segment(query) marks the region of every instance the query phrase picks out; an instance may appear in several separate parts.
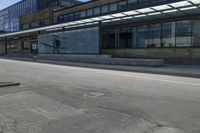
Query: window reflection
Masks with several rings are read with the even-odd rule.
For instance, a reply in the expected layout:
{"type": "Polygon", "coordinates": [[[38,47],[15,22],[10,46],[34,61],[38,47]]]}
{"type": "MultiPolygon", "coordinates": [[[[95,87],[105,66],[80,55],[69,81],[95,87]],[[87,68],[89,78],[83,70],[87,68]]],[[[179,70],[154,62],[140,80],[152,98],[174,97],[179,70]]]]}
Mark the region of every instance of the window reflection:
{"type": "Polygon", "coordinates": [[[80,14],[81,17],[86,17],[86,11],[84,10],[85,11],[81,11],[80,14]]]}
{"type": "Polygon", "coordinates": [[[161,47],[174,47],[175,45],[175,22],[171,22],[167,23],[164,23],[162,26],[162,40],[161,47]]]}
{"type": "Polygon", "coordinates": [[[193,23],[193,27],[192,25],[193,29],[193,43],[192,41],[193,46],[200,46],[200,20],[194,20],[193,23]]]}
{"type": "Polygon", "coordinates": [[[108,11],[108,5],[103,6],[101,8],[101,12],[103,13],[107,13],[108,11]]]}
{"type": "Polygon", "coordinates": [[[120,29],[119,32],[119,48],[132,48],[132,30],[129,28],[122,28],[124,29],[120,29]]]}
{"type": "Polygon", "coordinates": [[[126,9],[127,7],[127,1],[121,1],[123,2],[119,2],[118,5],[118,9],[126,9]]]}
{"type": "Polygon", "coordinates": [[[149,0],[138,0],[139,5],[140,4],[144,4],[149,3],[149,0]]]}
{"type": "Polygon", "coordinates": [[[180,21],[176,23],[176,47],[178,47],[191,46],[192,33],[191,29],[192,31],[192,25],[191,21],[180,21]]]}
{"type": "Polygon", "coordinates": [[[184,47],[195,47],[200,46],[200,20],[194,20],[192,21],[191,20],[183,21],[172,22],[153,24],[145,25],[134,27],[126,28],[128,27],[112,29],[114,30],[107,35],[109,41],[110,42],[105,45],[108,45],[108,48],[163,48],[184,47]]]}
{"type": "Polygon", "coordinates": [[[92,9],[88,9],[87,12],[87,16],[92,16],[93,14],[93,10],[92,9]]]}
{"type": "Polygon", "coordinates": [[[144,26],[142,26],[138,27],[137,38],[137,47],[142,48],[147,46],[148,44],[148,26],[146,25],[144,26]]]}
{"type": "Polygon", "coordinates": [[[109,7],[109,11],[116,11],[117,9],[117,3],[112,3],[114,4],[110,4],[109,7]]]}
{"type": "Polygon", "coordinates": [[[151,24],[153,25],[149,25],[149,43],[147,47],[153,48],[157,47],[161,47],[161,24],[151,24]]]}
{"type": "Polygon", "coordinates": [[[100,9],[101,11],[100,7],[96,7],[98,8],[94,8],[94,15],[96,15],[100,14],[100,9]]]}
{"type": "Polygon", "coordinates": [[[137,5],[137,0],[128,0],[128,6],[131,7],[137,5]]]}
{"type": "Polygon", "coordinates": [[[117,38],[118,29],[111,29],[109,30],[104,30],[102,33],[102,47],[106,49],[113,49],[118,48],[117,40],[118,36],[117,38]]]}

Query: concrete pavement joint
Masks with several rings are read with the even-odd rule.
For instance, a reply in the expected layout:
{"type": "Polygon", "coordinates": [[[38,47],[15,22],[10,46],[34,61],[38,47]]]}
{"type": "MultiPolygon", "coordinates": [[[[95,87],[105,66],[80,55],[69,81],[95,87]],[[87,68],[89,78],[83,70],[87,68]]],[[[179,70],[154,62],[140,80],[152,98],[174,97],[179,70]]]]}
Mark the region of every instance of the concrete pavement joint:
{"type": "MultiPolygon", "coordinates": [[[[150,120],[146,118],[139,118],[138,123],[138,125],[136,125],[142,129],[142,130],[146,130],[143,132],[148,133],[159,133],[159,130],[165,131],[163,132],[161,133],[184,133],[184,132],[179,130],[179,129],[174,128],[167,123],[167,124],[163,122],[161,122],[154,120],[150,120]]],[[[111,108],[103,107],[98,107],[98,109],[108,110],[120,113],[120,114],[124,114],[128,116],[133,120],[138,119],[137,116],[127,112],[124,112],[124,111],[111,108]]]]}
{"type": "Polygon", "coordinates": [[[1,82],[0,85],[0,87],[6,87],[15,86],[19,86],[21,84],[18,82],[1,82]]]}
{"type": "Polygon", "coordinates": [[[30,110],[36,113],[38,113],[43,116],[47,117],[49,119],[55,120],[56,119],[54,115],[49,113],[49,112],[46,111],[41,109],[42,108],[29,108],[30,110]]]}
{"type": "Polygon", "coordinates": [[[195,83],[185,82],[177,81],[162,79],[155,78],[145,77],[140,76],[126,75],[111,73],[99,72],[97,73],[103,74],[107,74],[115,76],[119,76],[128,77],[142,79],[155,80],[165,82],[173,83],[180,84],[189,85],[200,86],[200,83],[195,83]]]}

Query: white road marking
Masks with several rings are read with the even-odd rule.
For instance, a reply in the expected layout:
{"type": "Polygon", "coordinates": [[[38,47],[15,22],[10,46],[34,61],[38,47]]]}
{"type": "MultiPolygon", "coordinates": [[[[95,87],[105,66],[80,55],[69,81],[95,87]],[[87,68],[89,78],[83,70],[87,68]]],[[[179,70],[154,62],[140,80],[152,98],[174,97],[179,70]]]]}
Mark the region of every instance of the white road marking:
{"type": "Polygon", "coordinates": [[[28,109],[43,116],[50,119],[56,119],[55,116],[47,111],[43,110],[40,108],[30,108],[28,109]]]}
{"type": "Polygon", "coordinates": [[[176,81],[164,79],[153,78],[149,77],[138,76],[130,75],[125,75],[118,73],[119,74],[111,73],[106,72],[108,73],[102,72],[98,72],[98,73],[110,75],[116,76],[120,76],[134,78],[140,79],[153,80],[165,82],[171,83],[182,84],[187,85],[200,86],[200,83],[185,82],[180,81],[176,81]]]}

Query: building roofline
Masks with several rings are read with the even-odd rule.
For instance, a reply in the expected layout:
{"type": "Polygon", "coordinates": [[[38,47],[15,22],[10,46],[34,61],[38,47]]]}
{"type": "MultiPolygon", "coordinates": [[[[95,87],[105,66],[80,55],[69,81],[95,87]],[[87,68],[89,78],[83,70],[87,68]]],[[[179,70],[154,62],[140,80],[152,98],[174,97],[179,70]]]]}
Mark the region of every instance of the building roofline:
{"type": "MultiPolygon", "coordinates": [[[[58,11],[56,10],[61,10],[70,8],[81,5],[89,3],[94,2],[94,1],[83,2],[79,1],[81,3],[77,4],[76,4],[70,7],[63,7],[59,9],[55,10],[56,13],[58,11]]],[[[16,5],[24,1],[22,0],[9,6],[0,10],[0,12],[8,9],[11,7],[16,5]]]]}

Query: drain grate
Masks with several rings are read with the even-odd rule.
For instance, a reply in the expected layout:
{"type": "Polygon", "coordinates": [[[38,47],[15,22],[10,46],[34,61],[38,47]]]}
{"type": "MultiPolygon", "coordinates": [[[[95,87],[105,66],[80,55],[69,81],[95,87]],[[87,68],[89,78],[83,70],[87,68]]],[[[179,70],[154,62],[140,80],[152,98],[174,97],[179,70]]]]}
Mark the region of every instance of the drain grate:
{"type": "Polygon", "coordinates": [[[15,86],[19,86],[21,84],[18,82],[12,82],[14,81],[10,82],[1,82],[0,80],[0,87],[4,87],[15,86]]]}

